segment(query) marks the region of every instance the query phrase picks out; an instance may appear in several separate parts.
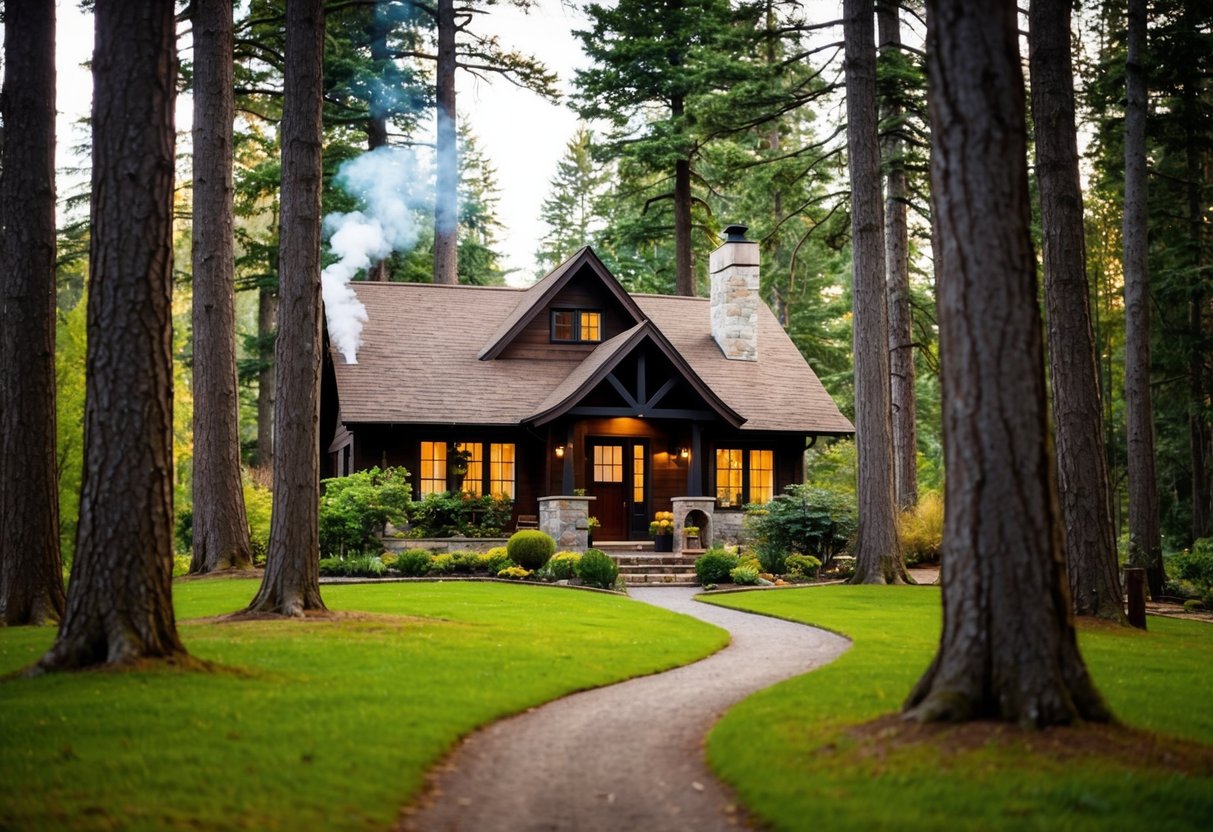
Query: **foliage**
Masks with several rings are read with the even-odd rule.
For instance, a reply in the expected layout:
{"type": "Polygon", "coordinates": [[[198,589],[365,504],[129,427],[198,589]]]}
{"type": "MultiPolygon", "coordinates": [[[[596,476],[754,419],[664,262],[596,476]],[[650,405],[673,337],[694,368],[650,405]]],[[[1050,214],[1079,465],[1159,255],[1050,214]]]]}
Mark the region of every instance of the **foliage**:
{"type": "Polygon", "coordinates": [[[495,575],[498,571],[511,565],[515,565],[508,555],[507,547],[499,546],[490,549],[485,553],[478,556],[478,569],[482,569],[491,575],[495,575]]]}
{"type": "Polygon", "coordinates": [[[447,553],[436,554],[431,558],[429,568],[430,574],[439,575],[450,574],[455,571],[455,563],[453,554],[447,553]]]}
{"type": "Polygon", "coordinates": [[[727,581],[730,575],[730,571],[739,565],[740,559],[736,556],[719,547],[713,547],[695,560],[695,570],[698,582],[702,585],[715,584],[727,581]]]}
{"type": "Polygon", "coordinates": [[[660,511],[655,513],[654,520],[649,523],[649,533],[650,537],[672,535],[674,524],[674,517],[672,512],[660,511]]]}
{"type": "Polygon", "coordinates": [[[1205,605],[1213,607],[1213,538],[1202,538],[1195,541],[1190,549],[1184,550],[1170,559],[1177,578],[1190,582],[1198,588],[1205,605]]]}
{"type": "Polygon", "coordinates": [[[320,575],[328,577],[380,577],[386,574],[388,567],[378,555],[356,555],[348,557],[334,556],[321,559],[319,563],[320,575]]]}
{"type": "Polygon", "coordinates": [[[398,555],[393,565],[394,569],[405,577],[423,577],[429,573],[433,554],[423,549],[411,549],[402,552],[398,555]]]}
{"type": "MultiPolygon", "coordinates": [[[[73,562],[83,466],[83,426],[85,395],[85,370],[87,302],[82,296],[75,305],[65,311],[60,310],[56,330],[55,374],[56,378],[56,451],[58,459],[58,490],[61,552],[64,565],[68,566],[73,562]]],[[[57,279],[64,279],[61,273],[57,279]]]]}
{"type": "Polygon", "coordinates": [[[819,559],[810,555],[792,555],[787,556],[785,563],[788,576],[808,579],[815,578],[822,565],[819,559]]]}
{"type": "Polygon", "coordinates": [[[836,556],[828,566],[826,570],[830,578],[837,579],[847,579],[853,576],[855,569],[855,558],[851,556],[836,556]]]}
{"type": "Polygon", "coordinates": [[[539,530],[521,530],[511,536],[507,544],[507,552],[509,559],[519,566],[529,570],[537,570],[543,567],[556,551],[556,544],[552,537],[539,530]]]}
{"type": "Polygon", "coordinates": [[[791,553],[815,556],[827,566],[836,555],[846,549],[857,527],[857,515],[854,499],[850,494],[804,485],[792,485],[760,509],[747,514],[746,524],[755,541],[760,560],[766,569],[775,574],[783,574],[785,557],[791,553]]]}
{"type": "Polygon", "coordinates": [[[250,538],[251,552],[255,564],[265,560],[268,549],[272,509],[272,493],[269,488],[258,485],[249,479],[246,471],[242,484],[245,506],[250,538]]]}
{"type": "Polygon", "coordinates": [[[468,551],[457,551],[450,553],[451,561],[451,570],[456,574],[470,574],[480,569],[481,557],[480,553],[468,551]]]}
{"type": "Polygon", "coordinates": [[[523,580],[532,576],[534,571],[515,565],[513,566],[508,566],[500,570],[496,573],[496,577],[505,579],[518,580],[523,580]]]}
{"type": "Polygon", "coordinates": [[[540,247],[536,254],[536,261],[544,272],[561,263],[580,248],[591,243],[591,232],[598,219],[596,204],[607,181],[605,170],[592,157],[593,134],[583,126],[579,126],[575,134],[566,145],[565,155],[557,162],[556,174],[550,181],[550,190],[541,207],[540,218],[548,229],[540,241],[540,247]]]}
{"type": "Polygon", "coordinates": [[[921,493],[915,506],[901,513],[898,526],[899,537],[907,565],[915,565],[921,563],[938,563],[942,546],[944,523],[944,504],[942,495],[936,491],[927,491],[921,493]]]}
{"type": "Polygon", "coordinates": [[[180,581],[172,587],[177,620],[190,654],[213,665],[215,673],[137,667],[121,673],[61,674],[29,680],[9,675],[41,657],[56,636],[54,627],[0,627],[0,700],[3,713],[0,747],[0,824],[10,829],[385,830],[397,824],[399,808],[420,794],[425,771],[476,728],[570,693],[668,669],[704,657],[727,643],[727,633],[702,622],[612,595],[495,583],[411,583],[326,586],[325,602],[357,616],[308,622],[252,621],[237,625],[197,620],[242,608],[258,589],[255,579],[180,581]],[[241,771],[238,788],[221,778],[183,776],[183,765],[207,771],[241,771]],[[408,718],[402,718],[401,691],[408,691],[408,718]]]}
{"type": "Polygon", "coordinates": [[[381,537],[386,523],[405,524],[411,501],[411,491],[408,472],[402,468],[373,468],[347,476],[323,480],[325,490],[320,499],[319,512],[320,551],[324,554],[348,555],[382,550],[381,537]]]}
{"type": "Polygon", "coordinates": [[[558,552],[548,561],[546,568],[549,574],[556,580],[567,580],[576,576],[578,564],[582,557],[581,553],[567,551],[558,552]]]}
{"type": "Polygon", "coordinates": [[[601,550],[594,548],[587,550],[576,564],[576,574],[584,585],[606,589],[613,589],[619,576],[619,567],[615,561],[601,550]]]}
{"type": "Polygon", "coordinates": [[[752,565],[748,564],[741,564],[729,571],[729,577],[735,585],[756,585],[759,581],[759,570],[752,565]]]}
{"type": "Polygon", "coordinates": [[[496,537],[501,535],[512,514],[513,502],[509,497],[486,495],[474,495],[467,492],[441,492],[427,495],[419,502],[413,503],[410,512],[412,527],[410,534],[415,537],[436,538],[457,536],[476,537],[496,537]]]}
{"type": "MultiPolygon", "coordinates": [[[[771,828],[799,830],[810,815],[817,829],[933,829],[946,817],[967,829],[1019,830],[1029,816],[1034,827],[1102,829],[1203,828],[1213,807],[1210,773],[1186,775],[1152,766],[1135,738],[1128,754],[1105,758],[1091,726],[1059,729],[1054,742],[1040,743],[1041,732],[1005,727],[987,742],[959,742],[967,734],[952,727],[919,734],[939,741],[882,742],[897,719],[873,726],[871,720],[892,714],[930,661],[938,645],[941,622],[940,592],[936,587],[839,586],[776,592],[737,593],[710,597],[711,603],[819,626],[850,637],[854,645],[833,663],[752,696],[730,710],[708,736],[708,757],[713,770],[738,791],[740,800],[771,828]],[[1075,765],[1072,750],[1083,747],[1083,765],[1075,765]],[[874,754],[879,754],[879,777],[873,777],[874,754]]],[[[1163,732],[1159,746],[1178,751],[1167,735],[1213,743],[1213,710],[1192,706],[1203,699],[1213,652],[1213,629],[1206,623],[1150,617],[1148,632],[1078,623],[1078,640],[1091,674],[1113,711],[1132,727],[1163,732]]]]}
{"type": "Polygon", "coordinates": [[[192,558],[190,554],[174,554],[173,559],[172,578],[182,577],[188,574],[192,558]]]}

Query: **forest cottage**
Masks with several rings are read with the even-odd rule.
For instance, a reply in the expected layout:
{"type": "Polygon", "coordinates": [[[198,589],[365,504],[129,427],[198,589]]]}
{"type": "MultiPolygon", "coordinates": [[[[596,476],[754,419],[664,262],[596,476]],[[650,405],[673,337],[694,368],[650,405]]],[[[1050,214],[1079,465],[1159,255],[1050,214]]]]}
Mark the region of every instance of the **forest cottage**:
{"type": "Polygon", "coordinates": [[[325,350],[321,412],[322,476],[338,476],[375,465],[402,465],[411,472],[416,497],[448,490],[511,495],[516,517],[534,514],[559,541],[591,514],[602,524],[595,535],[602,540],[646,539],[654,512],[674,510],[677,523],[701,526],[705,545],[738,529],[742,504],[763,501],[803,478],[803,452],[810,437],[854,432],[758,293],[758,245],[744,239],[744,227],[734,226],[711,258],[711,299],[627,294],[590,248],[584,248],[528,289],[365,282],[353,284],[368,313],[357,364],[348,364],[335,350],[325,350]],[[563,499],[583,492],[588,499],[563,499]]]}

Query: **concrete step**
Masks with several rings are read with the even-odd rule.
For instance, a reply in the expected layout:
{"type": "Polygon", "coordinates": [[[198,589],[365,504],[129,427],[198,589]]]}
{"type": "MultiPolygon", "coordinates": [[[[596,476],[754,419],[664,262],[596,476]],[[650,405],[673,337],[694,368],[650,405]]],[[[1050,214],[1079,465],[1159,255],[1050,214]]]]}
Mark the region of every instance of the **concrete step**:
{"type": "Polygon", "coordinates": [[[681,565],[693,570],[694,560],[670,554],[655,554],[651,553],[633,554],[608,553],[614,560],[622,566],[627,565],[641,565],[645,564],[664,565],[681,565]]]}
{"type": "Polygon", "coordinates": [[[694,571],[678,565],[635,565],[631,566],[620,566],[620,573],[626,577],[630,575],[647,574],[670,574],[695,575],[694,571]]]}
{"type": "Polygon", "coordinates": [[[630,586],[639,585],[651,585],[655,584],[673,586],[693,586],[698,584],[694,573],[624,573],[625,583],[630,586]]]}

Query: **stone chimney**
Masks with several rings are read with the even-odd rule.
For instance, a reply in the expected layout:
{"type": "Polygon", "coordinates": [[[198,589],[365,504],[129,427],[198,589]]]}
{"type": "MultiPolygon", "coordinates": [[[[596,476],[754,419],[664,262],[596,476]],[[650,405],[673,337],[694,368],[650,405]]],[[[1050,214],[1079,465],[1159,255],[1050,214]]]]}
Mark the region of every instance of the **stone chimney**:
{"type": "Polygon", "coordinates": [[[728,359],[754,361],[758,359],[757,337],[759,294],[759,251],[757,243],[745,239],[746,225],[730,225],[725,230],[726,238],[724,243],[710,255],[710,315],[712,336],[728,359]]]}

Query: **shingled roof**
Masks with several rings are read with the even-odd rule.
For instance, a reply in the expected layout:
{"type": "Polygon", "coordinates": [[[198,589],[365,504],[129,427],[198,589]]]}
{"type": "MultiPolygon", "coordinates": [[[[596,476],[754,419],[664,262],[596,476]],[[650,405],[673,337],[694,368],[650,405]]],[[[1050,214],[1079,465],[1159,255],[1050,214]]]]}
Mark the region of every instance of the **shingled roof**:
{"type": "MultiPolygon", "coordinates": [[[[601,345],[585,360],[506,358],[480,360],[509,332],[516,331],[523,316],[535,314],[547,290],[400,283],[359,282],[352,285],[368,312],[356,364],[347,364],[339,353],[332,351],[341,418],[344,423],[515,425],[528,423],[583,386],[596,366],[611,360],[620,335],[601,345]]],[[[653,295],[627,295],[654,333],[676,350],[690,370],[730,410],[743,420],[742,431],[789,431],[813,434],[848,434],[854,431],[766,305],[759,304],[759,361],[728,361],[710,335],[707,299],[653,295]]]]}

